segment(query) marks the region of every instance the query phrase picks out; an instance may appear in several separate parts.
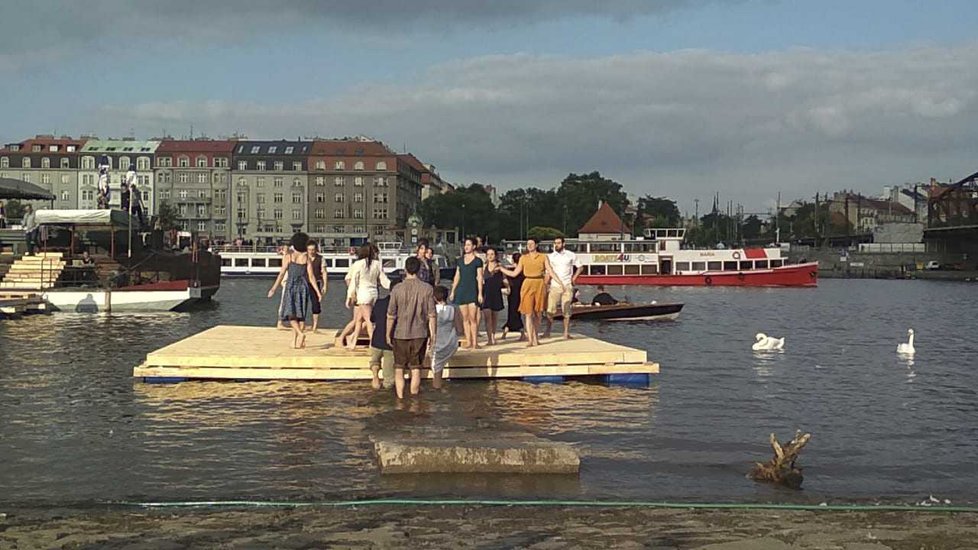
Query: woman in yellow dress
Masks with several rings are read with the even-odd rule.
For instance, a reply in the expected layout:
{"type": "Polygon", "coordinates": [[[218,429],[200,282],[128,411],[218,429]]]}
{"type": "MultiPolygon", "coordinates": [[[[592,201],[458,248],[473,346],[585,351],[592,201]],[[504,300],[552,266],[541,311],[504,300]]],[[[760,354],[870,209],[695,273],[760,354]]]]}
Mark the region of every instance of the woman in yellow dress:
{"type": "Polygon", "coordinates": [[[516,277],[523,273],[525,278],[520,293],[520,313],[524,314],[526,329],[530,347],[539,345],[538,336],[538,328],[541,324],[542,314],[545,307],[546,289],[546,283],[550,280],[556,281],[562,289],[563,285],[559,278],[555,277],[546,254],[540,253],[537,249],[537,240],[531,237],[527,241],[527,253],[521,256],[515,268],[511,269],[500,268],[503,273],[510,277],[516,277]]]}

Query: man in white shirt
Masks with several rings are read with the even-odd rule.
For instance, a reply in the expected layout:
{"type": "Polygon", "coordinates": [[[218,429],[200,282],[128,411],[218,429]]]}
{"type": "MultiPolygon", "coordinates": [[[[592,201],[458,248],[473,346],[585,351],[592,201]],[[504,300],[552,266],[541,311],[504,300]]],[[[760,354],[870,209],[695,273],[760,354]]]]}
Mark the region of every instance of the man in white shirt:
{"type": "Polygon", "coordinates": [[[584,269],[574,252],[565,249],[565,241],[561,236],[554,239],[554,250],[548,256],[555,277],[560,279],[563,286],[552,280],[549,287],[547,305],[547,326],[544,337],[550,337],[553,319],[556,314],[558,303],[562,306],[563,318],[563,335],[565,339],[570,339],[570,328],[571,310],[574,293],[573,286],[584,269]]]}

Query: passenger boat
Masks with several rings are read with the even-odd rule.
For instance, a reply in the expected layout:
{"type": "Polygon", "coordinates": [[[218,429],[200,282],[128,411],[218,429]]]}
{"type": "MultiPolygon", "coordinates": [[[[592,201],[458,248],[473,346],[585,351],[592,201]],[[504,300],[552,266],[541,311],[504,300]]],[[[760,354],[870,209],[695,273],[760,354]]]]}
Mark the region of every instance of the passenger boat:
{"type": "MultiPolygon", "coordinates": [[[[634,239],[566,240],[566,249],[576,252],[585,269],[577,284],[596,285],[705,286],[798,287],[816,287],[818,279],[818,262],[791,264],[782,255],[782,249],[778,246],[720,249],[706,249],[684,248],[685,229],[680,228],[646,229],[644,238],[634,239]]],[[[545,251],[551,249],[551,243],[543,242],[540,247],[545,251]]]]}
{"type": "MultiPolygon", "coordinates": [[[[642,304],[622,303],[607,305],[573,304],[572,309],[572,318],[576,320],[593,321],[646,321],[675,320],[678,316],[684,305],[683,303],[653,303],[642,304]]],[[[553,317],[558,320],[563,318],[563,314],[559,313],[553,317]]]]}
{"type": "MultiPolygon", "coordinates": [[[[213,247],[212,251],[221,257],[221,276],[272,277],[277,276],[282,264],[282,258],[276,246],[246,246],[223,245],[213,247]]],[[[344,278],[353,262],[356,261],[356,247],[340,248],[324,246],[321,252],[324,264],[330,278],[344,278]]],[[[389,276],[395,277],[404,267],[405,260],[414,255],[414,251],[397,242],[379,242],[378,246],[380,253],[379,257],[384,272],[389,276]]],[[[443,276],[450,268],[446,258],[442,255],[436,254],[434,259],[443,276]]]]}

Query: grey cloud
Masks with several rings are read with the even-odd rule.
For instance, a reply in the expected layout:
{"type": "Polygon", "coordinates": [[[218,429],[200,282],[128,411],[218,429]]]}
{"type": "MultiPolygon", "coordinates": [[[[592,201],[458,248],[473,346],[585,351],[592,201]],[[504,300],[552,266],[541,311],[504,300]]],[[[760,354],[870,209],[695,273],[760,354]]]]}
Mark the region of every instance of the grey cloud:
{"type": "Polygon", "coordinates": [[[621,181],[631,192],[669,194],[686,202],[719,190],[729,197],[759,208],[781,189],[788,198],[849,187],[875,193],[883,185],[935,175],[944,178],[978,169],[972,146],[978,139],[978,45],[950,48],[924,48],[889,52],[831,53],[801,50],[746,55],[700,51],[642,53],[596,58],[576,58],[523,55],[490,56],[445,64],[429,70],[417,83],[372,85],[335,97],[311,99],[299,105],[177,102],[110,106],[103,109],[104,120],[119,121],[119,128],[89,125],[111,134],[133,127],[143,135],[157,134],[159,128],[195,127],[217,134],[241,130],[254,137],[370,134],[399,149],[404,144],[423,159],[435,163],[447,178],[459,181],[483,181],[503,185],[553,185],[569,172],[597,169],[621,181]]]}
{"type": "Polygon", "coordinates": [[[417,32],[446,32],[460,26],[464,29],[496,25],[524,25],[576,16],[602,17],[617,20],[659,14],[706,4],[712,0],[374,0],[367,2],[328,0],[237,0],[223,2],[192,0],[36,0],[29,2],[6,0],[7,4],[0,20],[0,58],[48,50],[69,57],[78,49],[96,50],[108,46],[117,48],[121,42],[132,48],[151,48],[155,41],[194,40],[206,42],[220,40],[246,41],[267,33],[289,31],[301,26],[324,26],[334,30],[357,29],[409,34],[417,32]]]}

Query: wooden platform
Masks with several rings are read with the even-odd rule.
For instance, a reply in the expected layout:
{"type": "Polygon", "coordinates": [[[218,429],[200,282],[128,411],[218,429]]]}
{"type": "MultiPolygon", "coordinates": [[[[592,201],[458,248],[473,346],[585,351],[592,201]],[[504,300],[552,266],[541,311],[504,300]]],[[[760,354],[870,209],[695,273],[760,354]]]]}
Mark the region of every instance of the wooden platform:
{"type": "MultiPolygon", "coordinates": [[[[334,348],[332,344],[336,329],[321,329],[320,333],[308,335],[306,350],[290,350],[291,333],[273,328],[229,326],[218,326],[150,353],[143,364],[134,368],[132,376],[149,381],[177,381],[189,379],[298,380],[365,380],[370,378],[369,353],[365,347],[352,351],[334,348]]],[[[648,383],[650,375],[660,372],[658,364],[648,362],[645,351],[579,335],[569,341],[557,338],[542,340],[542,345],[530,348],[512,336],[504,343],[474,351],[461,350],[453,357],[445,371],[446,378],[511,378],[559,381],[565,377],[600,377],[607,381],[634,384],[648,383]]]]}
{"type": "Polygon", "coordinates": [[[48,311],[47,304],[39,295],[23,293],[11,293],[0,291],[0,318],[13,318],[25,314],[40,313],[44,313],[48,311]]]}

